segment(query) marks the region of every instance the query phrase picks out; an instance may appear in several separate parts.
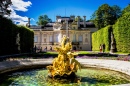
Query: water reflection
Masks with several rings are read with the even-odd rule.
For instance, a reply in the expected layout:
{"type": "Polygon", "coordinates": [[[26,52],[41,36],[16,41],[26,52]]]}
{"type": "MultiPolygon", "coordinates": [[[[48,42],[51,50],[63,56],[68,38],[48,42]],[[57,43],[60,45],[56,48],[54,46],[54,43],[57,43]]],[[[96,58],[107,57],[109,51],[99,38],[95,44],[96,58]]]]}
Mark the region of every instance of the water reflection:
{"type": "Polygon", "coordinates": [[[80,83],[73,83],[68,80],[63,79],[65,80],[53,81],[55,80],[49,81],[47,77],[48,71],[45,69],[38,69],[26,71],[13,73],[7,76],[5,81],[1,84],[0,85],[1,86],[108,86],[114,84],[112,85],[117,84],[123,84],[130,83],[130,81],[127,80],[129,80],[127,76],[114,71],[103,70],[90,68],[85,68],[87,69],[82,69],[82,70],[77,72],[77,76],[82,79],[81,80],[80,83]]]}

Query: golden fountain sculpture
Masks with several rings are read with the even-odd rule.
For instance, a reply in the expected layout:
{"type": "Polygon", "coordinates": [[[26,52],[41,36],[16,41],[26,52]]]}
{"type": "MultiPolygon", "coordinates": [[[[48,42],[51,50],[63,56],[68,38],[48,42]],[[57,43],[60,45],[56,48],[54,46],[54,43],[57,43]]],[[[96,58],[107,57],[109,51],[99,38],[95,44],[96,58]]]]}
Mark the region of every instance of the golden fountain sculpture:
{"type": "Polygon", "coordinates": [[[56,77],[64,78],[68,78],[66,79],[70,78],[75,77],[75,71],[76,73],[78,69],[81,69],[81,65],[80,64],[74,57],[75,55],[79,55],[77,54],[79,53],[71,52],[72,46],[71,41],[70,43],[69,38],[66,38],[68,37],[64,35],[61,42],[61,47],[55,47],[54,50],[55,50],[60,53],[58,53],[58,57],[57,57],[53,60],[53,64],[48,66],[47,67],[49,74],[50,77],[53,78],[58,78],[56,77]]]}

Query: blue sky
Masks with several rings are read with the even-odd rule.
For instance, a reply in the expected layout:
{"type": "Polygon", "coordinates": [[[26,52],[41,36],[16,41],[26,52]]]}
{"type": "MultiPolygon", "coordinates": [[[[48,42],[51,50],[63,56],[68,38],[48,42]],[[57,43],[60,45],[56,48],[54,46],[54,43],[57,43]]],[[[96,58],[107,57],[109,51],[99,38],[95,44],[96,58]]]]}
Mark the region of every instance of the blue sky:
{"type": "Polygon", "coordinates": [[[97,10],[100,5],[101,7],[101,5],[106,3],[110,5],[110,6],[117,5],[123,9],[124,8],[129,4],[130,4],[130,0],[12,0],[14,6],[12,6],[13,13],[12,11],[13,16],[11,16],[13,20],[17,22],[21,22],[21,24],[25,23],[27,22],[27,18],[30,17],[31,19],[31,24],[35,25],[37,21],[39,16],[42,15],[46,14],[50,18],[54,21],[55,21],[56,15],[65,16],[75,15],[76,16],[84,16],[84,15],[88,17],[85,19],[89,20],[91,15],[97,10]]]}

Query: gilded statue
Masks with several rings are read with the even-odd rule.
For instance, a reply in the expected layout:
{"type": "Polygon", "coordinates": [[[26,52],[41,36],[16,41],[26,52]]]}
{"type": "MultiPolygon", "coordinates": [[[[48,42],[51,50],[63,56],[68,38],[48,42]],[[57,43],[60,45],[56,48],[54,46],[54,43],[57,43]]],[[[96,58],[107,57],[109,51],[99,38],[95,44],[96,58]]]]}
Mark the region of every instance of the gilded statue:
{"type": "Polygon", "coordinates": [[[64,35],[62,39],[60,44],[62,45],[58,47],[55,47],[54,50],[56,50],[58,53],[58,57],[54,57],[56,58],[54,59],[52,65],[47,66],[47,67],[49,74],[52,78],[56,76],[61,76],[61,77],[65,75],[69,76],[70,75],[73,73],[74,75],[75,71],[76,73],[78,69],[81,69],[81,65],[80,64],[74,57],[75,55],[79,55],[77,54],[79,53],[71,52],[72,46],[71,42],[68,37],[64,35]]]}

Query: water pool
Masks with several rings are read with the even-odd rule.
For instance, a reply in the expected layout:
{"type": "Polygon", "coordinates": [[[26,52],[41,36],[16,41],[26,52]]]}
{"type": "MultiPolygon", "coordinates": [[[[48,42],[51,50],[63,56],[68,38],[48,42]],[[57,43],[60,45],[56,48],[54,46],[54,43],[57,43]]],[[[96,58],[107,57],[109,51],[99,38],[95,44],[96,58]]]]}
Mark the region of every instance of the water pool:
{"type": "Polygon", "coordinates": [[[107,86],[121,84],[125,84],[130,83],[130,76],[114,71],[102,69],[92,68],[84,68],[77,72],[76,75],[81,78],[81,81],[78,83],[72,83],[68,81],[65,82],[67,83],[53,81],[49,82],[47,78],[48,74],[48,71],[44,68],[40,69],[36,69],[30,70],[19,72],[12,73],[3,77],[5,77],[5,79],[0,85],[1,86],[107,86]]]}

